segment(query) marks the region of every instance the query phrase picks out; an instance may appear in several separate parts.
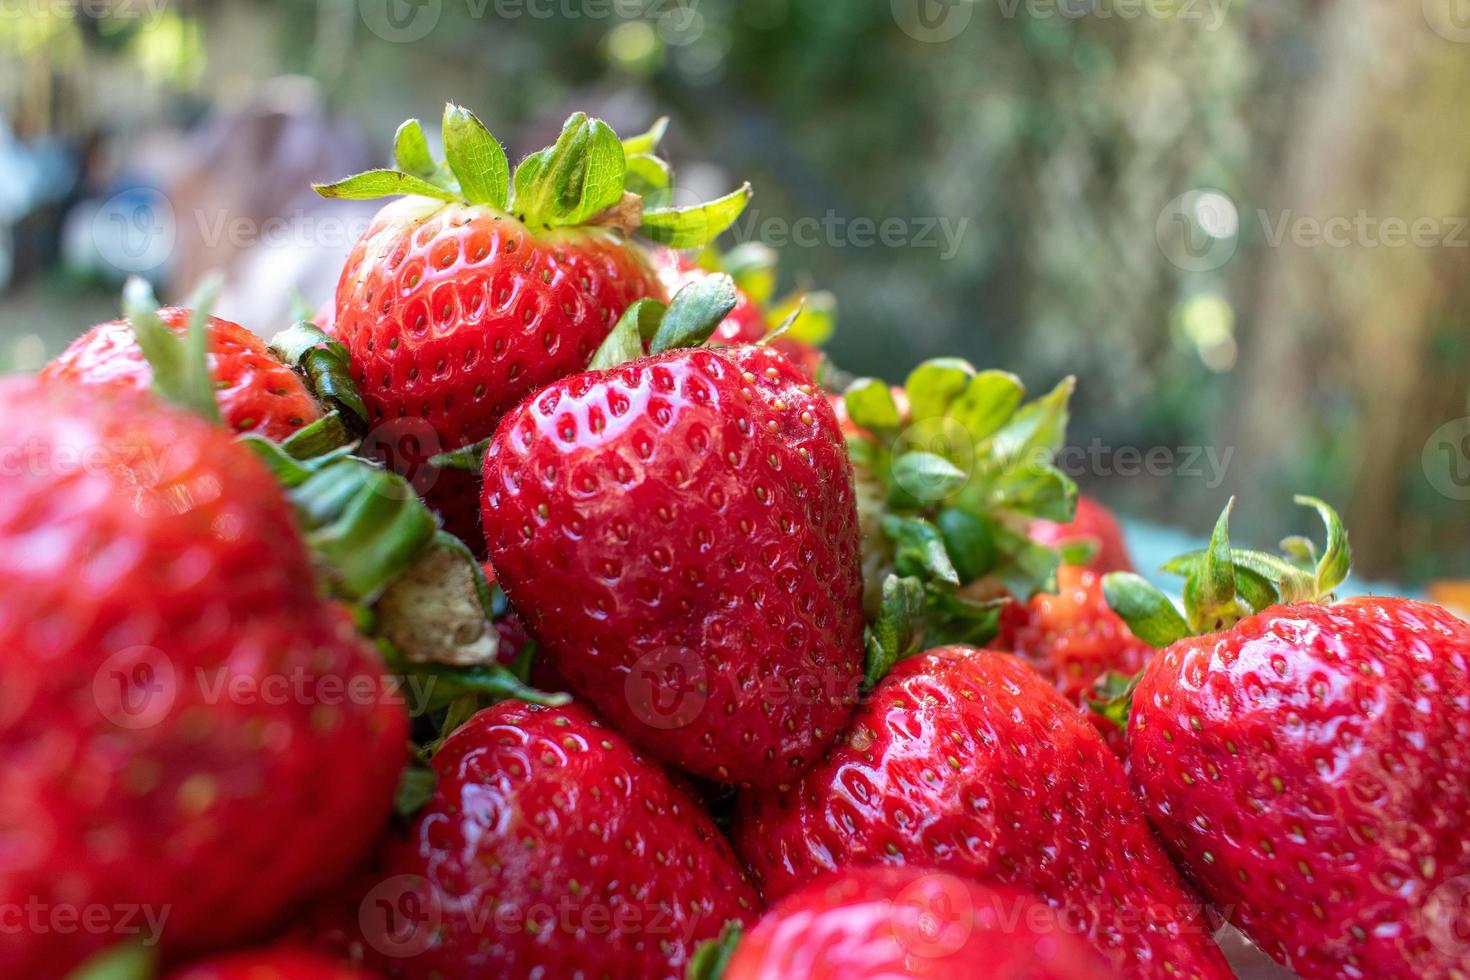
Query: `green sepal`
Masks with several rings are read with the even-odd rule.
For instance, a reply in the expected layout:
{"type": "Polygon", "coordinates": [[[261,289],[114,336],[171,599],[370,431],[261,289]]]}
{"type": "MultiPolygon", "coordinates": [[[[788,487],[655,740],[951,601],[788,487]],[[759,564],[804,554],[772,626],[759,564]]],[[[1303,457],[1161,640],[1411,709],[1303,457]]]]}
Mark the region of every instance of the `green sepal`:
{"type": "Polygon", "coordinates": [[[644,298],[636,301],[627,308],[594,354],[588,365],[588,370],[604,370],[612,368],[643,355],[646,344],[653,338],[668,308],[660,301],[650,298],[644,298]]]}
{"type": "Polygon", "coordinates": [[[1059,469],[1048,463],[1022,461],[1018,465],[999,474],[987,482],[985,501],[990,508],[1017,511],[1039,518],[1064,523],[1072,519],[1075,514],[1079,492],[1074,481],[1059,469]]]}
{"type": "Polygon", "coordinates": [[[647,238],[675,249],[702,247],[712,241],[735,221],[743,211],[752,194],[751,186],[747,183],[731,193],[706,203],[684,207],[651,208],[643,211],[639,231],[647,238]]]}
{"type": "Polygon", "coordinates": [[[883,516],[883,529],[894,549],[894,564],[897,574],[902,577],[915,577],[925,581],[935,580],[958,586],[961,580],[951,560],[942,534],[934,524],[922,518],[892,514],[883,516]]]}
{"type": "Polygon", "coordinates": [[[463,698],[483,699],[487,702],[513,699],[551,707],[560,706],[570,702],[571,696],[562,692],[543,692],[529,685],[504,666],[496,664],[467,667],[458,667],[436,664],[409,664],[389,644],[379,643],[393,673],[415,676],[425,683],[428,696],[420,707],[419,714],[436,712],[463,698]]]}
{"type": "Polygon", "coordinates": [[[351,373],[350,357],[346,348],[341,342],[328,336],[315,325],[307,321],[299,321],[274,335],[268,347],[285,363],[300,373],[318,400],[338,405],[350,412],[361,422],[367,422],[367,409],[351,373]]]}
{"type": "Polygon", "coordinates": [[[293,433],[279,444],[288,455],[298,459],[310,459],[351,444],[356,440],[344,423],[340,412],[333,410],[309,425],[293,433]]]}
{"type": "Polygon", "coordinates": [[[354,175],[332,183],[311,185],[321,197],[338,199],[365,200],[398,195],[415,195],[454,203],[463,199],[458,192],[430,182],[420,177],[397,170],[375,169],[354,175]]]}
{"type": "Polygon", "coordinates": [[[836,331],[837,301],[834,294],[824,289],[790,295],[771,308],[767,315],[767,323],[787,324],[785,333],[788,338],[811,346],[819,347],[828,342],[836,331]]]}
{"type": "MultiPolygon", "coordinates": [[[[450,103],[445,106],[443,121],[443,138],[446,163],[456,178],[462,195],[470,203],[504,211],[508,206],[510,174],[508,161],[502,146],[475,115],[462,107],[450,103]]],[[[617,194],[621,194],[621,179],[619,175],[617,194]]],[[[422,166],[424,161],[415,157],[416,165],[422,166]]]]}
{"type": "Polygon", "coordinates": [[[846,413],[854,425],[872,432],[881,433],[896,431],[902,423],[899,411],[888,385],[879,379],[869,378],[860,378],[851,383],[843,395],[846,413]]]}
{"type": "Polygon", "coordinates": [[[189,322],[184,336],[180,337],[166,325],[158,314],[159,308],[149,283],[135,276],[128,279],[123,292],[123,310],[135,337],[152,371],[152,388],[159,396],[212,422],[220,422],[220,417],[208,358],[210,342],[208,327],[210,309],[219,284],[217,277],[210,277],[189,300],[189,322]]]}
{"type": "Polygon", "coordinates": [[[1307,495],[1294,496],[1294,503],[1316,509],[1326,528],[1326,542],[1314,569],[1315,589],[1318,597],[1327,597],[1348,578],[1351,566],[1351,553],[1346,530],[1337,512],[1322,500],[1307,495]]]}
{"type": "Polygon", "coordinates": [[[1192,632],[1197,634],[1222,629],[1234,623],[1242,613],[1236,599],[1236,577],[1228,530],[1229,518],[1235,502],[1231,497],[1218,519],[1209,543],[1194,574],[1187,578],[1184,587],[1184,599],[1186,614],[1192,632]]]}
{"type": "Polygon", "coordinates": [[[997,635],[1000,611],[1012,600],[1005,598],[982,600],[969,599],[938,585],[929,587],[926,593],[925,647],[957,644],[984,647],[997,635]]]}
{"type": "Polygon", "coordinates": [[[945,549],[962,585],[967,584],[989,574],[997,567],[997,553],[994,529],[989,521],[967,510],[957,507],[946,507],[938,513],[935,522],[943,539],[945,549]]]}
{"type": "Polygon", "coordinates": [[[999,455],[1022,464],[1037,458],[1049,459],[1063,446],[1069,415],[1069,400],[1075,388],[1075,378],[1069,376],[1042,397],[1020,408],[1013,416],[994,436],[999,455]]]}
{"type": "Polygon", "coordinates": [[[995,533],[998,561],[995,573],[1011,594],[1022,601],[1026,601],[1039,592],[1056,592],[1056,572],[1061,565],[1061,557],[1055,549],[1032,541],[1029,537],[1002,526],[996,526],[995,533]]]}
{"type": "Polygon", "coordinates": [[[426,806],[433,796],[436,788],[436,778],[434,772],[428,767],[418,763],[411,763],[401,772],[394,800],[394,814],[405,823],[411,822],[415,815],[426,806]]]}
{"type": "Polygon", "coordinates": [[[626,156],[641,155],[647,155],[656,153],[669,125],[669,117],[663,116],[655,120],[648,130],[640,134],[621,140],[622,147],[626,156]]]}
{"type": "Polygon", "coordinates": [[[907,377],[904,388],[909,400],[909,419],[913,424],[932,418],[944,416],[951,403],[963,392],[976,371],[969,362],[959,358],[934,358],[921,363],[907,377]]]}
{"type": "Polygon", "coordinates": [[[156,950],[139,942],[129,942],[110,947],[92,956],[66,975],[66,980],[152,980],[157,974],[157,957],[156,950]]]}
{"type": "Polygon", "coordinates": [[[394,142],[395,165],[398,171],[431,183],[438,183],[440,170],[432,155],[425,135],[418,119],[410,119],[401,124],[395,135],[394,142]]]}
{"type": "Polygon", "coordinates": [[[549,227],[580,224],[622,201],[625,185],[626,167],[624,149],[615,132],[603,121],[578,112],[568,118],[556,142],[550,147],[529,155],[516,167],[511,207],[515,214],[531,225],[549,227]]]}
{"type": "Polygon", "coordinates": [[[925,589],[920,579],[889,574],[883,581],[880,610],[875,620],[864,631],[864,642],[866,654],[864,676],[866,685],[870,688],[878,683],[898,661],[919,651],[924,635],[925,589]]]}
{"type": "Polygon", "coordinates": [[[625,191],[640,195],[643,208],[657,208],[666,206],[671,196],[673,176],[670,166],[660,158],[647,154],[636,154],[626,157],[625,191]]]}
{"type": "Polygon", "coordinates": [[[1098,540],[1093,538],[1064,539],[1056,544],[1063,564],[1081,567],[1089,567],[1096,558],[1100,547],[1098,540]]]}
{"type": "Polygon", "coordinates": [[[368,604],[424,551],[439,530],[435,518],[403,478],[342,450],[310,460],[294,460],[280,446],[257,436],[245,436],[240,440],[256,452],[282,483],[302,525],[309,548],[323,566],[323,576],[333,594],[350,601],[368,604]]]}
{"type": "Polygon", "coordinates": [[[735,306],[738,299],[734,282],[730,276],[723,274],[712,274],[699,277],[683,286],[670,301],[649,344],[649,353],[656,354],[672,349],[698,346],[706,341],[735,306]]]}
{"type": "Polygon", "coordinates": [[[1094,713],[1104,718],[1123,732],[1127,731],[1133,694],[1142,676],[1142,671],[1131,675],[1116,671],[1108,671],[1094,682],[1095,696],[1087,699],[1088,705],[1094,713]]]}
{"type": "Polygon", "coordinates": [[[469,445],[437,454],[429,458],[428,465],[440,469],[451,469],[477,473],[482,472],[484,457],[491,439],[487,437],[469,445]]]}
{"type": "Polygon", "coordinates": [[[1191,634],[1189,624],[1166,595],[1140,576],[1129,572],[1112,572],[1103,576],[1102,584],[1105,598],[1112,609],[1125,623],[1137,638],[1158,649],[1162,649],[1191,634]]]}
{"type": "Polygon", "coordinates": [[[735,919],[725,923],[717,937],[703,942],[698,946],[689,962],[686,973],[686,980],[721,980],[743,935],[743,926],[735,919]]]}
{"type": "Polygon", "coordinates": [[[971,438],[977,442],[990,438],[1014,415],[1025,395],[1025,387],[1016,376],[1006,371],[987,370],[975,374],[949,408],[951,416],[961,423],[971,438]]]}
{"type": "Polygon", "coordinates": [[[945,500],[965,485],[970,475],[942,456],[930,452],[914,451],[901,454],[892,463],[889,503],[899,506],[908,506],[913,502],[923,505],[945,500]]]}

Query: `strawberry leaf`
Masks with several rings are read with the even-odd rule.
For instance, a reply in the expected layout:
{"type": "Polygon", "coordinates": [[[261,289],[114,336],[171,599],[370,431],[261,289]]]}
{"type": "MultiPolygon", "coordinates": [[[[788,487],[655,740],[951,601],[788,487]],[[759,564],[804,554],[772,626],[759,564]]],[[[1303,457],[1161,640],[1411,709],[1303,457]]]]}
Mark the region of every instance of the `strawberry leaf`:
{"type": "Polygon", "coordinates": [[[641,196],[643,208],[656,208],[666,206],[672,187],[672,171],[668,164],[660,158],[646,154],[637,154],[626,157],[626,168],[625,189],[641,196]]]}
{"type": "Polygon", "coordinates": [[[1103,576],[1103,591],[1108,604],[1138,638],[1156,648],[1161,649],[1190,634],[1189,625],[1166,595],[1137,574],[1126,572],[1113,572],[1103,576]]]}
{"type": "Polygon", "coordinates": [[[626,173],[624,150],[614,131],[603,121],[576,112],[567,120],[554,146],[528,156],[517,168],[514,177],[513,210],[529,224],[549,227],[581,224],[600,212],[617,205],[623,197],[626,173]]]}
{"type": "Polygon", "coordinates": [[[921,504],[929,504],[948,498],[964,485],[969,478],[968,474],[943,457],[930,452],[914,451],[899,455],[893,462],[890,501],[898,505],[907,505],[911,499],[921,504]]]}
{"type": "Polygon", "coordinates": [[[919,651],[923,638],[923,614],[925,606],[925,589],[917,578],[888,575],[883,584],[880,611],[875,621],[865,631],[864,639],[866,652],[865,684],[871,688],[901,659],[919,651]]]}
{"type": "Polygon", "coordinates": [[[1192,630],[1196,633],[1210,632],[1228,627],[1239,618],[1240,610],[1236,600],[1236,575],[1228,531],[1229,518],[1234,504],[1233,496],[1218,518],[1208,546],[1194,574],[1187,578],[1184,589],[1185,610],[1192,630]]]}
{"type": "Polygon", "coordinates": [[[349,411],[360,421],[367,422],[367,410],[351,373],[349,355],[344,345],[327,335],[310,322],[300,321],[273,336],[268,346],[282,361],[302,374],[309,388],[319,400],[334,403],[349,411]]]}
{"type": "Polygon", "coordinates": [[[706,341],[735,306],[738,298],[733,280],[726,274],[712,274],[700,277],[684,285],[672,299],[649,345],[650,353],[655,354],[676,348],[698,346],[706,341]]]}
{"type": "Polygon", "coordinates": [[[738,921],[732,920],[725,923],[717,937],[699,944],[687,967],[686,980],[719,980],[723,976],[743,934],[743,927],[738,921]]]}
{"type": "Polygon", "coordinates": [[[904,385],[909,401],[911,422],[916,423],[945,415],[950,405],[964,390],[975,373],[975,369],[968,362],[958,358],[937,358],[923,362],[910,373],[904,385]]]}
{"type": "Polygon", "coordinates": [[[994,530],[989,521],[961,507],[946,507],[939,512],[935,522],[943,538],[944,546],[962,585],[976,580],[994,570],[997,560],[994,530]]]}
{"type": "Polygon", "coordinates": [[[495,138],[473,113],[452,103],[445,106],[443,121],[443,136],[446,161],[458,182],[464,198],[470,203],[502,210],[507,208],[509,193],[509,165],[503,149],[495,138]]]}
{"type": "Polygon", "coordinates": [[[1327,531],[1325,545],[1314,570],[1314,582],[1317,597],[1329,596],[1349,575],[1351,563],[1351,554],[1346,531],[1338,514],[1333,508],[1318,498],[1298,494],[1294,499],[1297,504],[1315,509],[1323,521],[1327,531]]]}
{"type": "Polygon", "coordinates": [[[432,183],[436,182],[439,171],[438,165],[433,158],[419,120],[410,119],[401,124],[395,135],[394,150],[396,167],[399,171],[432,183]]]}
{"type": "Polygon", "coordinates": [[[849,417],[855,425],[873,432],[887,432],[899,429],[902,420],[888,385],[880,380],[869,378],[861,378],[849,385],[844,394],[844,406],[849,417]]]}
{"type": "Polygon", "coordinates": [[[588,370],[602,370],[611,368],[643,355],[645,338],[656,329],[666,310],[665,305],[656,299],[644,298],[633,303],[624,312],[615,326],[594,354],[588,366],[588,370]]]}
{"type": "Polygon", "coordinates": [[[963,392],[955,399],[950,408],[950,414],[964,426],[970,437],[978,442],[994,435],[1016,411],[1025,395],[1025,388],[1017,377],[1009,372],[985,370],[970,379],[963,392]]]}
{"type": "Polygon", "coordinates": [[[181,339],[158,316],[158,306],[151,288],[145,280],[135,276],[125,283],[123,298],[124,313],[153,374],[152,387],[160,396],[176,405],[190,410],[212,422],[220,420],[208,358],[210,340],[208,331],[209,311],[218,288],[218,278],[210,277],[188,301],[190,309],[187,331],[181,339]]]}
{"type": "Polygon", "coordinates": [[[788,297],[771,309],[767,316],[767,323],[791,320],[786,334],[790,339],[813,346],[822,346],[835,334],[837,302],[831,291],[819,290],[811,292],[794,294],[788,297]]]}
{"type": "Polygon", "coordinates": [[[927,581],[936,580],[955,586],[960,585],[960,578],[950,558],[940,531],[935,525],[921,518],[890,514],[883,517],[884,531],[894,546],[894,565],[899,576],[914,577],[927,581]]]}
{"type": "Polygon", "coordinates": [[[626,156],[641,155],[650,155],[656,152],[669,125],[669,117],[665,116],[658,118],[646,132],[622,140],[622,146],[626,156]]]}
{"type": "Polygon", "coordinates": [[[462,199],[458,193],[432,183],[420,177],[396,170],[376,169],[357,174],[331,184],[312,184],[313,188],[321,197],[342,199],[363,200],[398,195],[416,195],[452,203],[462,199]]]}
{"type": "Polygon", "coordinates": [[[738,218],[751,196],[751,189],[748,183],[729,194],[706,203],[686,207],[652,208],[643,211],[639,230],[647,238],[676,249],[700,247],[712,241],[738,218]]]}
{"type": "MultiPolygon", "coordinates": [[[[718,258],[714,271],[723,271],[731,275],[739,289],[757,306],[764,306],[769,303],[774,293],[776,282],[778,257],[773,249],[761,242],[746,242],[735,246],[718,258]]],[[[785,316],[774,311],[768,315],[768,320],[779,320],[785,316]]]]}

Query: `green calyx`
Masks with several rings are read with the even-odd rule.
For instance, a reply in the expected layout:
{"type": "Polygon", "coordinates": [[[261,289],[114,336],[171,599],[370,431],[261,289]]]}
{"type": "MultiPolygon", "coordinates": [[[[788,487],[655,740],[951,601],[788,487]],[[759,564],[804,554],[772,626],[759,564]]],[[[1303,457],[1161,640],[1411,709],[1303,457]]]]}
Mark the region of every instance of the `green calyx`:
{"type": "Polygon", "coordinates": [[[182,337],[176,334],[159,317],[159,306],[148,283],[135,275],[124,285],[123,304],[124,313],[153,374],[152,388],[159,396],[212,422],[219,422],[220,416],[214,393],[215,387],[208,363],[210,310],[220,282],[215,276],[205,281],[187,303],[190,313],[188,328],[182,337]]]}
{"type": "Polygon", "coordinates": [[[683,286],[667,305],[650,298],[638,300],[627,308],[589,363],[589,370],[606,370],[643,355],[646,347],[648,354],[659,354],[673,349],[696,347],[706,342],[737,303],[736,285],[729,275],[715,274],[701,277],[683,286]]]}
{"type": "Polygon", "coordinates": [[[743,928],[738,921],[731,920],[725,924],[717,937],[703,942],[696,950],[689,963],[686,973],[687,980],[719,980],[725,973],[743,934],[743,928]]]}
{"type": "Polygon", "coordinates": [[[1350,550],[1345,529],[1336,511],[1315,497],[1296,496],[1295,503],[1315,509],[1326,527],[1326,541],[1320,552],[1310,540],[1296,535],[1282,542],[1283,555],[1231,546],[1228,525],[1235,499],[1228,502],[1215,527],[1207,548],[1172,559],[1161,570],[1184,577],[1182,616],[1168,597],[1137,574],[1120,572],[1104,575],[1103,586],[1108,603],[1140,639],[1159,649],[1185,637],[1227,630],[1238,620],[1278,604],[1308,601],[1326,602],[1350,572],[1350,550]]]}
{"type": "Polygon", "coordinates": [[[855,380],[844,393],[847,415],[865,433],[848,437],[849,448],[857,472],[865,539],[867,681],[875,684],[897,660],[923,648],[945,643],[983,644],[995,635],[999,610],[1011,596],[1023,599],[1053,586],[1060,557],[1055,550],[1031,541],[1026,528],[1034,518],[1068,521],[1076,508],[1076,486],[1053,462],[1064,440],[1073,381],[1070,377],[1042,397],[1025,403],[1025,388],[1015,376],[1001,371],[978,371],[961,359],[943,358],[924,362],[910,374],[899,398],[884,382],[869,378],[855,380]]]}
{"type": "Polygon", "coordinates": [[[799,288],[779,298],[775,297],[777,278],[777,254],[769,246],[758,242],[745,242],[723,253],[712,247],[704,249],[697,258],[698,265],[710,272],[727,274],[732,278],[738,290],[760,309],[770,333],[768,339],[780,336],[815,347],[824,345],[836,332],[837,300],[830,291],[799,288]]]}
{"type": "Polygon", "coordinates": [[[693,248],[705,245],[736,220],[752,194],[748,184],[714,201],[683,207],[672,207],[673,175],[667,163],[654,154],[668,120],[660,120],[648,132],[622,141],[606,123],[578,112],[569,117],[555,143],[524,158],[512,173],[503,147],[472,112],[449,103],[443,117],[444,162],[434,160],[420,122],[411,119],[400,126],[395,139],[395,167],[364,172],[334,183],[313,185],[319,194],[330,198],[367,199],[403,194],[481,206],[511,214],[533,228],[596,226],[617,228],[675,248],[693,248]]]}

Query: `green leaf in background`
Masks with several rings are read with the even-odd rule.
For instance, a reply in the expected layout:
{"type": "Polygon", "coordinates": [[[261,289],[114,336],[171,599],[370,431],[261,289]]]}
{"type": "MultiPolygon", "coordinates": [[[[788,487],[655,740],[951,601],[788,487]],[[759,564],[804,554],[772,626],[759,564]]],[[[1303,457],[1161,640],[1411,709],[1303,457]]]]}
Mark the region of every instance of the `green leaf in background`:
{"type": "Polygon", "coordinates": [[[357,174],[331,184],[312,184],[313,188],[321,197],[342,199],[365,200],[397,195],[416,195],[452,203],[462,199],[458,193],[436,185],[422,178],[396,170],[376,169],[357,174]]]}
{"type": "Polygon", "coordinates": [[[1114,572],[1103,576],[1104,595],[1110,607],[1123,619],[1135,636],[1157,649],[1162,649],[1190,634],[1189,626],[1168,597],[1136,573],[1114,572]]]}
{"type": "Polygon", "coordinates": [[[852,382],[844,392],[843,401],[846,413],[854,425],[872,432],[882,433],[897,430],[902,420],[889,386],[881,380],[872,378],[861,378],[852,382]]]}
{"type": "MultiPolygon", "coordinates": [[[[483,205],[503,211],[507,208],[509,193],[509,164],[502,146],[475,115],[462,107],[450,103],[445,106],[443,121],[443,137],[446,161],[458,182],[464,197],[471,204],[483,205]]],[[[415,164],[422,166],[422,160],[415,159],[415,164]]]]}
{"type": "Polygon", "coordinates": [[[1036,517],[1059,522],[1070,521],[1075,514],[1078,491],[1072,479],[1050,464],[1033,464],[1022,460],[1017,466],[986,482],[986,500],[991,508],[1020,511],[1036,517]]]}
{"type": "Polygon", "coordinates": [[[647,209],[643,213],[639,231],[649,239],[676,249],[694,248],[706,245],[732,224],[744,209],[752,194],[748,183],[735,191],[709,202],[691,206],[647,209]]]}
{"type": "Polygon", "coordinates": [[[669,124],[669,117],[664,116],[658,118],[646,132],[622,140],[622,147],[625,155],[630,157],[636,155],[648,155],[656,152],[669,124]]]}
{"type": "Polygon", "coordinates": [[[176,334],[162,320],[151,288],[145,280],[135,276],[128,279],[123,292],[123,308],[133,333],[152,371],[152,387],[160,396],[213,422],[220,420],[208,358],[210,339],[208,330],[209,312],[219,285],[218,277],[210,277],[188,301],[190,310],[188,326],[183,338],[176,334]]]}
{"type": "Polygon", "coordinates": [[[401,773],[395,796],[394,811],[401,820],[408,822],[429,802],[435,792],[436,780],[433,771],[425,766],[417,764],[409,764],[401,773]]]}
{"type": "Polygon", "coordinates": [[[767,314],[767,322],[778,323],[790,318],[791,322],[786,334],[790,339],[814,346],[821,346],[828,342],[835,333],[837,304],[835,295],[828,291],[819,290],[810,292],[795,294],[785,299],[767,314]]]}
{"type": "Polygon", "coordinates": [[[720,980],[723,976],[743,934],[743,928],[738,921],[731,920],[724,925],[717,938],[705,941],[699,946],[689,962],[686,974],[686,980],[720,980]]]}
{"type": "Polygon", "coordinates": [[[925,581],[936,580],[955,586],[960,585],[960,579],[947,551],[943,536],[935,525],[921,518],[890,514],[883,517],[883,528],[894,548],[894,564],[898,575],[902,577],[915,577],[925,581]]]}
{"type": "Polygon", "coordinates": [[[908,397],[910,421],[916,423],[945,415],[950,405],[966,388],[976,371],[967,361],[957,358],[935,358],[921,363],[908,375],[904,387],[908,397]]]}
{"type": "Polygon", "coordinates": [[[998,560],[997,573],[1007,590],[1018,599],[1024,601],[1041,591],[1056,592],[1056,572],[1060,564],[1060,556],[1055,549],[1036,543],[1027,536],[997,525],[995,532],[998,560]]]}
{"type": "Polygon", "coordinates": [[[419,120],[410,119],[401,124],[395,135],[394,144],[395,162],[398,170],[411,176],[433,183],[438,174],[438,166],[433,158],[419,120]]]}
{"type": "Polygon", "coordinates": [[[671,300],[649,345],[650,354],[655,354],[676,348],[696,346],[703,343],[712,335],[719,324],[734,308],[738,299],[733,279],[728,275],[717,273],[700,277],[684,285],[671,300]]]}
{"type": "Polygon", "coordinates": [[[157,962],[156,951],[139,943],[131,942],[110,947],[93,956],[68,974],[66,980],[152,980],[156,976],[157,962]]]}
{"type": "Polygon", "coordinates": [[[1131,699],[1143,672],[1131,675],[1116,671],[1109,671],[1097,679],[1094,685],[1094,696],[1087,700],[1092,710],[1112,723],[1120,730],[1126,732],[1131,708],[1131,699]]]}
{"type": "Polygon", "coordinates": [[[1064,443],[1067,423],[1069,418],[1069,400],[1075,388],[1075,378],[1069,376],[1047,394],[1019,409],[1013,416],[994,436],[998,455],[1011,461],[1022,462],[1034,459],[1049,463],[1064,443]]]}
{"type": "Polygon", "coordinates": [[[876,619],[865,631],[866,662],[865,667],[865,684],[869,687],[876,685],[900,659],[917,652],[923,640],[923,615],[925,603],[925,589],[917,578],[889,575],[883,583],[880,611],[876,619]]]}
{"type": "MultiPolygon", "coordinates": [[[[773,297],[776,284],[778,257],[774,250],[762,242],[742,242],[723,254],[715,271],[724,271],[734,279],[738,288],[757,306],[765,306],[773,297]]],[[[778,321],[785,316],[774,314],[770,318],[778,321]]]]}

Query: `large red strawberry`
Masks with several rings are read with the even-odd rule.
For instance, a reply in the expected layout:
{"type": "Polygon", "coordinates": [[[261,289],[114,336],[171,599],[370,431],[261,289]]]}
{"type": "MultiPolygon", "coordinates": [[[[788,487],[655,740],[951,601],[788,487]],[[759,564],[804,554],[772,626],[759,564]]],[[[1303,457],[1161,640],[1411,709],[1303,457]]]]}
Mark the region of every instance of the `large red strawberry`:
{"type": "Polygon", "coordinates": [[[693,797],[580,704],[551,709],[504,701],[475,715],[446,740],[432,759],[437,788],[406,839],[391,845],[381,879],[363,893],[357,915],[363,934],[358,946],[374,966],[390,976],[445,978],[617,976],[648,978],[680,978],[696,945],[717,935],[727,922],[750,924],[758,913],[758,898],[723,837],[693,797]]]}
{"type": "Polygon", "coordinates": [[[165,980],[372,980],[372,975],[316,953],[290,946],[225,954],[168,974],[165,980]]]}
{"type": "MultiPolygon", "coordinates": [[[[208,318],[209,369],[216,386],[215,396],[225,423],[238,432],[256,433],[279,442],[322,416],[321,408],[298,375],[273,355],[259,336],[232,322],[215,317],[208,318]]],[[[41,377],[90,385],[103,385],[142,391],[153,385],[153,371],[128,319],[99,324],[88,331],[42,369],[41,377]]],[[[177,308],[158,309],[157,315],[174,334],[185,334],[192,312],[177,308]]]]}
{"type": "Polygon", "coordinates": [[[1112,975],[1087,944],[1072,934],[1068,923],[1046,904],[1025,893],[940,872],[901,867],[868,867],[848,870],[823,879],[791,895],[767,913],[754,929],[739,939],[721,974],[722,980],[892,980],[1105,980],[1112,975]]]}
{"type": "MultiPolygon", "coordinates": [[[[623,732],[662,760],[717,781],[768,785],[790,779],[818,756],[846,722],[858,684],[862,651],[858,530],[850,466],[826,399],[780,355],[761,347],[673,349],[553,384],[505,416],[484,458],[484,521],[488,551],[502,585],[561,676],[623,732]]],[[[684,302],[677,297],[668,319],[679,320],[684,302]]]]}
{"type": "Polygon", "coordinates": [[[1116,753],[1123,755],[1125,737],[1116,723],[1090,709],[1090,702],[1100,697],[1095,684],[1108,673],[1135,674],[1151,659],[1154,649],[1134,636],[1122,619],[1109,607],[1097,572],[1065,564],[1058,571],[1057,593],[1037,593],[1028,603],[1012,602],[1002,611],[997,647],[1017,653],[1080,707],[1087,710],[1116,753]]]}
{"type": "MultiPolygon", "coordinates": [[[[433,161],[417,120],[403,124],[396,139],[396,170],[367,172],[317,189],[328,197],[365,198],[410,195],[383,208],[355,246],[337,284],[334,332],[348,349],[370,419],[383,430],[385,447],[397,446],[409,427],[419,456],[406,463],[419,471],[436,452],[464,447],[490,436],[500,416],[528,394],[561,377],[582,370],[625,309],[638,298],[662,295],[662,288],[641,248],[625,238],[633,230],[677,247],[704,244],[737,217],[748,196],[748,186],[709,205],[683,209],[658,206],[668,193],[668,167],[651,156],[655,135],[622,142],[604,122],[572,115],[555,145],[530,155],[512,173],[501,146],[471,113],[447,105],[444,118],[445,163],[433,161]]],[[[472,541],[479,503],[473,476],[453,469],[416,475],[455,532],[472,541]]]]}
{"type": "MultiPolygon", "coordinates": [[[[1207,552],[1173,563],[1184,574],[1188,622],[1138,579],[1109,576],[1108,597],[1160,642],[1173,639],[1144,672],[1132,697],[1129,737],[1132,779],[1151,821],[1205,895],[1264,950],[1303,977],[1411,977],[1438,980],[1465,977],[1470,964],[1470,852],[1463,827],[1470,808],[1470,625],[1432,604],[1389,597],[1323,601],[1348,572],[1347,541],[1335,514],[1317,500],[1298,498],[1320,510],[1329,525],[1327,545],[1313,571],[1250,549],[1231,549],[1223,516],[1207,552]]],[[[1290,539],[1299,558],[1311,556],[1303,539],[1290,539]]]]}
{"type": "Polygon", "coordinates": [[[1029,531],[1031,538],[1043,544],[1064,549],[1074,548],[1086,552],[1086,560],[1079,562],[1100,573],[1134,570],[1120,524],[1111,512],[1095,499],[1085,495],[1078,495],[1075,518],[1066,522],[1039,520],[1032,522],[1029,531]]]}
{"type": "Polygon", "coordinates": [[[878,686],[827,758],[785,789],[745,795],[732,839],[762,883],[767,899],[779,899],[829,871],[875,862],[926,867],[1008,884],[1035,894],[1060,911],[1125,977],[1226,978],[1230,975],[1196,905],[1152,835],[1119,763],[1093,727],[1047,682],[1012,655],[951,646],[904,659],[878,686]]]}
{"type": "Polygon", "coordinates": [[[404,756],[405,714],[401,700],[384,688],[381,663],[341,610],[318,597],[313,569],[287,502],[266,468],[226,430],[143,394],[24,379],[0,381],[0,459],[0,689],[0,907],[36,910],[35,925],[0,936],[0,975],[54,978],[101,946],[135,937],[161,940],[166,952],[207,948],[249,938],[280,920],[294,903],[331,883],[360,857],[388,811],[404,756]],[[65,909],[109,917],[106,928],[63,929],[65,909]]]}

